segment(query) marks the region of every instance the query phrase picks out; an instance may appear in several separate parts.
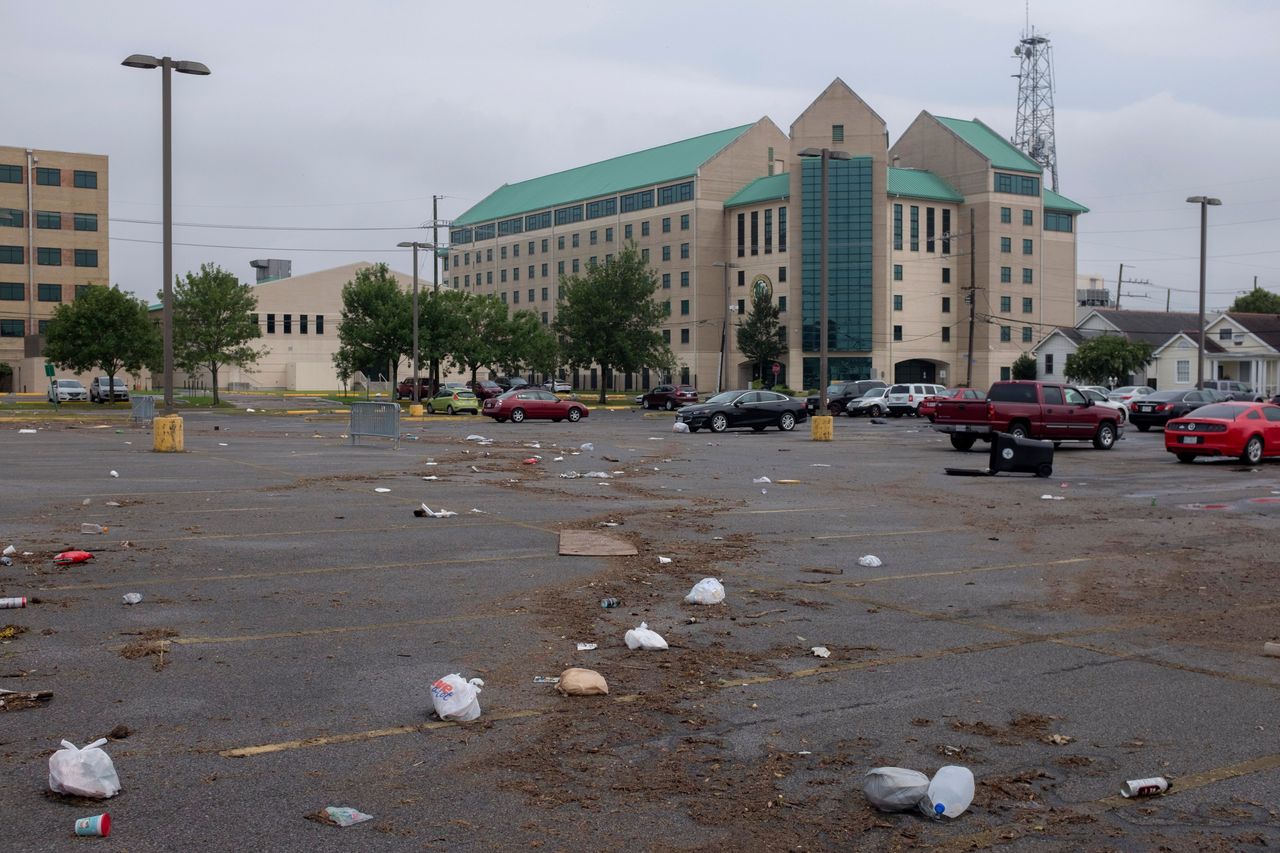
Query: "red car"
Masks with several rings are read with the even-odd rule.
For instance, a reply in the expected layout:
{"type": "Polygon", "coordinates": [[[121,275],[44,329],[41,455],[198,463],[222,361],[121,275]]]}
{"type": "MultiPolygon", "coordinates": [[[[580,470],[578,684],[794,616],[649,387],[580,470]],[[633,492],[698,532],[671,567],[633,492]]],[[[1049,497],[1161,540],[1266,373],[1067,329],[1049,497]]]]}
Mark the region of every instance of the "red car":
{"type": "Polygon", "coordinates": [[[495,382],[487,380],[479,380],[472,383],[468,383],[467,387],[482,401],[505,393],[503,388],[495,382]]]}
{"type": "Polygon", "coordinates": [[[683,406],[699,402],[699,397],[695,388],[690,385],[662,384],[643,394],[637,396],[636,403],[646,409],[656,409],[663,408],[668,411],[672,411],[683,406]]]}
{"type": "Polygon", "coordinates": [[[943,394],[926,396],[921,402],[918,409],[918,416],[927,417],[932,423],[938,402],[945,399],[981,400],[986,396],[974,389],[962,388],[952,388],[946,390],[943,394]]]}
{"type": "Polygon", "coordinates": [[[547,419],[557,422],[564,420],[576,422],[589,415],[589,410],[579,401],[572,399],[561,399],[550,391],[525,387],[508,392],[498,397],[484,400],[482,414],[492,417],[498,422],[504,422],[509,419],[516,424],[529,419],[547,419]]]}
{"type": "Polygon", "coordinates": [[[1168,421],[1164,433],[1166,451],[1174,453],[1179,462],[1190,463],[1198,456],[1218,456],[1237,457],[1247,464],[1257,464],[1265,456],[1280,456],[1280,406],[1269,403],[1257,403],[1232,401],[1203,406],[1186,416],[1168,421]]]}

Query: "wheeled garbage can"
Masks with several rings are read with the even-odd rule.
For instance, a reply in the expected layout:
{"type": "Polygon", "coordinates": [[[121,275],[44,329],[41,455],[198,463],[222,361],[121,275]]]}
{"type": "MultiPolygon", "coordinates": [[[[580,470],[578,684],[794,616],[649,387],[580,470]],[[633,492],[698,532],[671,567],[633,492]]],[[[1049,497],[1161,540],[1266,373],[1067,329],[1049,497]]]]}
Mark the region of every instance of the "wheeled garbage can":
{"type": "Polygon", "coordinates": [[[1050,441],[1041,441],[998,432],[993,435],[989,461],[989,470],[991,474],[1003,472],[1018,473],[1030,473],[1043,478],[1051,477],[1054,452],[1054,444],[1050,441]]]}

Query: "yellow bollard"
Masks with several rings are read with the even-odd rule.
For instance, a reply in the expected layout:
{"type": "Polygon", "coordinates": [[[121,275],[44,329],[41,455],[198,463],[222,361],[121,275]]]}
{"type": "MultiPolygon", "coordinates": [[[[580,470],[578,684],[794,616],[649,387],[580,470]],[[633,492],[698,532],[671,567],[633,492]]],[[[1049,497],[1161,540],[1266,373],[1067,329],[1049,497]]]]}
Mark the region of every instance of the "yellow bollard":
{"type": "Polygon", "coordinates": [[[158,416],[153,419],[153,452],[184,452],[183,418],[177,414],[168,416],[158,416]]]}
{"type": "Polygon", "coordinates": [[[424,408],[422,404],[410,404],[409,409],[409,415],[413,417],[419,417],[423,416],[424,408]]]}
{"type": "Polygon", "coordinates": [[[815,416],[811,418],[811,440],[816,441],[833,441],[833,426],[834,418],[831,416],[815,416]]]}

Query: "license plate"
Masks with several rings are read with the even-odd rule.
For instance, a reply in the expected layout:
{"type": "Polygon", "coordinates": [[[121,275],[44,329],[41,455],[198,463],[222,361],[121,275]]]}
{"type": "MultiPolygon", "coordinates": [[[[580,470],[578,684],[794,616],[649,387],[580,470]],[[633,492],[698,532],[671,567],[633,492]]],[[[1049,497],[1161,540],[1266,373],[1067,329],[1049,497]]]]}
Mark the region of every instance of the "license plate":
{"type": "Polygon", "coordinates": [[[1154,411],[1154,406],[1146,405],[1140,405],[1139,407],[1140,411],[1146,412],[1150,412],[1154,411]]]}
{"type": "Polygon", "coordinates": [[[1202,437],[1198,436],[1181,436],[1179,441],[1183,444],[1200,444],[1202,441],[1202,437]]]}

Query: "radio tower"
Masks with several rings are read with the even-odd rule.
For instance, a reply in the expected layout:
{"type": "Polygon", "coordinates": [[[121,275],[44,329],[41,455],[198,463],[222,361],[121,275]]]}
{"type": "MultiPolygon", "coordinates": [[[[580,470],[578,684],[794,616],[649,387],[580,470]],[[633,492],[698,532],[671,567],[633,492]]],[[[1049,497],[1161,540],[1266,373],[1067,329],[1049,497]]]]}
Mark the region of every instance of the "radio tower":
{"type": "Polygon", "coordinates": [[[1010,142],[1040,164],[1051,181],[1051,189],[1057,191],[1058,179],[1054,124],[1052,47],[1048,38],[1037,34],[1028,21],[1023,36],[1013,52],[1020,60],[1018,102],[1015,130],[1010,142]]]}

